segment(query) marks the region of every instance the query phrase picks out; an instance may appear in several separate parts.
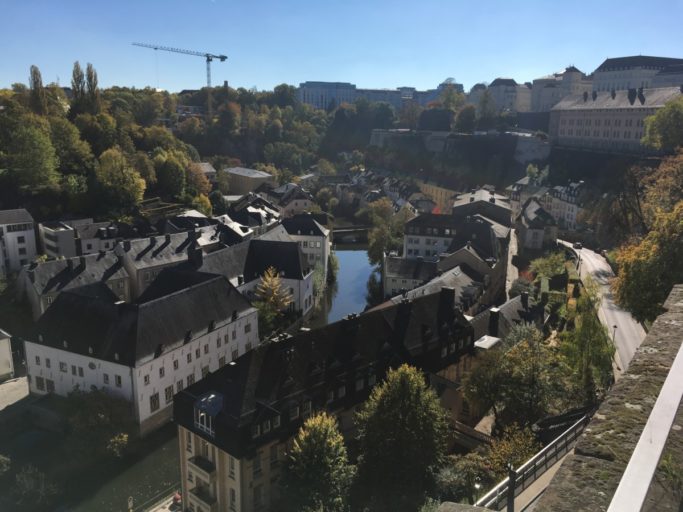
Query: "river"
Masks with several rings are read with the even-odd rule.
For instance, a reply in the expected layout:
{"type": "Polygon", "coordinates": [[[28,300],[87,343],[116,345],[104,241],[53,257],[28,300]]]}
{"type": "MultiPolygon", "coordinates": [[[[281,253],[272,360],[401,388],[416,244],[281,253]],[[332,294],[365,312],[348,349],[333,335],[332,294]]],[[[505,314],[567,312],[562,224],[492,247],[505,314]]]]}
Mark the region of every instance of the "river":
{"type": "MultiPolygon", "coordinates": [[[[170,437],[165,427],[159,434],[159,446],[144,457],[134,462],[74,506],[68,507],[70,512],[121,512],[127,510],[127,500],[129,496],[134,497],[134,511],[143,510],[154,502],[156,497],[167,495],[174,489],[179,479],[179,467],[176,436],[170,437]]],[[[317,310],[308,323],[309,327],[320,327],[339,320],[350,313],[361,313],[366,305],[367,282],[374,269],[368,259],[366,249],[361,246],[350,246],[346,248],[338,246],[335,253],[339,261],[339,268],[336,283],[328,289],[317,310]]]]}

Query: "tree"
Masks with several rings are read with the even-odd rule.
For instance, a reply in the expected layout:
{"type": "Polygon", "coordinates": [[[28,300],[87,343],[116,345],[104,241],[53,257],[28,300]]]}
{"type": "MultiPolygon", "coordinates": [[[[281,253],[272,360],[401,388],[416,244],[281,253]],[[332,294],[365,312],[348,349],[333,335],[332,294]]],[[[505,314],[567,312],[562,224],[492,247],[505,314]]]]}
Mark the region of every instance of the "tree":
{"type": "Polygon", "coordinates": [[[516,468],[535,455],[540,446],[529,428],[521,428],[516,424],[512,424],[504,429],[501,437],[494,440],[491,445],[487,457],[494,472],[499,478],[504,478],[507,474],[507,467],[510,463],[516,468]]]}
{"type": "Polygon", "coordinates": [[[47,187],[56,188],[59,182],[59,175],[57,171],[58,160],[53,146],[47,131],[29,123],[21,123],[11,134],[7,154],[7,165],[10,175],[19,186],[30,190],[47,187]]]}
{"type": "Polygon", "coordinates": [[[463,456],[450,456],[448,464],[442,468],[437,476],[437,488],[439,497],[443,500],[460,502],[465,499],[471,504],[475,503],[479,490],[489,487],[494,481],[495,475],[488,458],[476,452],[471,452],[463,456]]]}
{"type": "Polygon", "coordinates": [[[511,285],[509,293],[509,297],[512,298],[522,294],[524,292],[531,293],[531,282],[527,279],[523,277],[519,278],[515,279],[511,285]]]}
{"type": "Polygon", "coordinates": [[[73,174],[86,175],[93,170],[95,161],[90,147],[88,143],[80,138],[79,130],[70,122],[66,119],[61,117],[52,117],[49,119],[52,145],[53,144],[59,164],[58,169],[63,174],[73,174]]]}
{"type": "Polygon", "coordinates": [[[30,69],[29,85],[30,89],[30,97],[29,101],[32,111],[39,115],[46,115],[48,112],[48,103],[45,88],[44,88],[40,71],[37,66],[32,65],[30,69]]]}
{"type": "Polygon", "coordinates": [[[613,379],[613,373],[612,362],[615,350],[614,346],[605,327],[598,319],[597,312],[600,302],[599,293],[595,285],[589,283],[586,287],[577,301],[575,329],[565,334],[563,338],[562,348],[571,366],[578,377],[579,387],[586,405],[594,405],[598,399],[597,392],[607,390],[613,379]]]}
{"type": "Polygon", "coordinates": [[[157,179],[157,185],[161,193],[168,197],[181,198],[185,192],[186,182],[186,174],[183,165],[175,155],[163,153],[158,155],[154,158],[154,162],[157,179]]]}
{"type": "Polygon", "coordinates": [[[1,477],[7,473],[10,469],[11,465],[11,458],[7,456],[0,454],[0,477],[1,477]]]}
{"type": "Polygon", "coordinates": [[[208,198],[211,204],[212,212],[215,215],[224,215],[227,211],[228,205],[222,194],[220,190],[214,190],[209,194],[208,198]]]}
{"type": "Polygon", "coordinates": [[[531,262],[530,268],[537,277],[544,277],[549,279],[553,277],[561,274],[566,271],[565,264],[565,256],[563,252],[555,252],[545,257],[536,259],[531,262]]]}
{"type": "Polygon", "coordinates": [[[465,99],[464,94],[457,92],[455,88],[452,84],[447,84],[444,88],[441,93],[440,97],[440,101],[443,107],[453,112],[457,112],[465,103],[465,99]]]}
{"type": "Polygon", "coordinates": [[[91,63],[88,63],[86,69],[86,96],[88,112],[94,115],[100,114],[101,109],[101,103],[100,92],[98,86],[98,80],[97,73],[91,63]]]}
{"type": "Polygon", "coordinates": [[[71,119],[75,119],[77,115],[81,114],[86,112],[86,87],[85,76],[79,62],[76,61],[73,67],[71,84],[72,92],[72,100],[69,114],[71,119]]]}
{"type": "Polygon", "coordinates": [[[407,365],[403,365],[397,369],[388,371],[385,382],[373,389],[370,397],[362,406],[356,417],[359,447],[358,472],[362,495],[373,510],[402,511],[413,511],[424,501],[425,493],[433,487],[436,474],[444,460],[448,430],[448,414],[442,407],[434,391],[428,388],[420,371],[407,365]]]}
{"type": "Polygon", "coordinates": [[[543,333],[532,323],[528,323],[524,322],[524,323],[515,324],[510,330],[510,332],[504,337],[504,343],[507,348],[511,348],[513,347],[521,342],[528,342],[536,344],[540,344],[543,340],[543,333]]]}
{"type": "Polygon", "coordinates": [[[14,491],[17,497],[18,503],[33,507],[37,505],[45,506],[57,493],[57,488],[47,477],[44,473],[34,466],[29,464],[22,467],[15,477],[15,486],[14,491]]]}
{"type": "Polygon", "coordinates": [[[613,287],[617,301],[622,306],[629,310],[638,321],[652,321],[663,311],[662,306],[674,284],[683,281],[683,200],[669,212],[659,211],[655,218],[652,229],[641,241],[628,244],[620,248],[616,258],[619,268],[619,274],[613,283],[613,287]]]}
{"type": "Polygon", "coordinates": [[[496,422],[500,414],[499,409],[502,404],[502,394],[508,375],[507,368],[503,367],[504,357],[504,352],[500,350],[491,350],[485,352],[480,356],[476,370],[466,374],[463,380],[463,389],[465,400],[476,408],[479,413],[484,414],[491,408],[496,422]]]}
{"type": "Polygon", "coordinates": [[[199,165],[193,162],[189,164],[187,171],[187,183],[188,191],[193,194],[199,194],[208,195],[211,191],[211,185],[209,181],[199,165]]]}
{"type": "Polygon", "coordinates": [[[226,194],[226,195],[230,193],[230,174],[225,170],[219,170],[217,173],[217,186],[219,190],[222,194],[226,194]]]}
{"type": "Polygon", "coordinates": [[[116,211],[127,211],[139,204],[143,197],[145,189],[145,182],[137,171],[130,166],[125,157],[117,147],[104,151],[100,157],[95,173],[95,186],[102,198],[104,208],[116,211]]]}
{"type": "Polygon", "coordinates": [[[208,216],[212,216],[212,205],[208,197],[203,194],[199,194],[193,198],[192,203],[192,207],[201,213],[208,216]]]}
{"type": "Polygon", "coordinates": [[[473,105],[466,105],[459,110],[456,116],[454,127],[454,131],[461,133],[473,133],[476,127],[476,107],[473,105]]]}
{"type": "Polygon", "coordinates": [[[273,267],[268,267],[264,273],[256,289],[256,295],[259,300],[268,304],[277,312],[281,312],[288,308],[293,301],[293,297],[284,287],[280,276],[277,270],[273,267]]]}
{"type": "Polygon", "coordinates": [[[643,143],[649,146],[660,150],[671,151],[683,146],[683,97],[679,97],[666,103],[664,107],[658,110],[654,115],[650,116],[645,119],[645,135],[643,139],[643,143]]]}
{"type": "Polygon", "coordinates": [[[329,161],[322,158],[317,161],[317,169],[320,175],[336,175],[337,171],[334,165],[329,161]]]}
{"type": "Polygon", "coordinates": [[[353,474],[353,467],[349,465],[343,438],[339,431],[336,418],[323,412],[306,420],[293,440],[293,445],[288,455],[282,478],[282,496],[281,503],[285,504],[285,508],[293,512],[306,511],[334,512],[346,510],[347,495],[353,474]]]}

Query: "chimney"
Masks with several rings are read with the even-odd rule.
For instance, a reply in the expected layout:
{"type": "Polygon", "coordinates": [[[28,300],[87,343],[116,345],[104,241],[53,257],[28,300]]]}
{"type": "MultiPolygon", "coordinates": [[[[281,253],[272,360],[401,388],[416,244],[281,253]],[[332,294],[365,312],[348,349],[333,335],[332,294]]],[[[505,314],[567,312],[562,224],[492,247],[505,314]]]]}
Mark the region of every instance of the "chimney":
{"type": "Polygon", "coordinates": [[[152,236],[151,235],[149,242],[150,240],[150,246],[155,246],[156,242],[156,237],[152,236]]]}
{"type": "Polygon", "coordinates": [[[126,252],[130,251],[131,247],[131,244],[129,240],[124,240],[123,243],[123,247],[126,252]]]}
{"type": "Polygon", "coordinates": [[[488,334],[494,337],[498,337],[499,312],[500,312],[499,308],[493,307],[489,309],[489,321],[488,334]]]}
{"type": "Polygon", "coordinates": [[[588,93],[589,92],[585,91],[584,90],[583,97],[584,102],[587,102],[588,97],[588,93]]]}
{"type": "Polygon", "coordinates": [[[201,267],[203,263],[203,252],[200,248],[196,247],[192,247],[188,249],[188,259],[193,265],[197,269],[201,267]]]}
{"type": "Polygon", "coordinates": [[[470,199],[469,203],[470,201],[470,203],[475,201],[475,200],[474,196],[471,196],[470,199]]]}
{"type": "Polygon", "coordinates": [[[524,309],[527,310],[529,309],[529,294],[526,290],[521,293],[521,302],[524,309]]]}
{"type": "Polygon", "coordinates": [[[74,266],[73,264],[73,260],[71,259],[67,259],[66,261],[67,265],[67,269],[70,271],[73,271],[74,266]]]}
{"type": "Polygon", "coordinates": [[[640,87],[638,90],[638,98],[641,104],[641,105],[645,103],[645,99],[643,87],[640,87]]]}
{"type": "Polygon", "coordinates": [[[165,241],[167,244],[171,242],[171,236],[170,234],[166,234],[165,237],[165,241]]]}
{"type": "Polygon", "coordinates": [[[244,276],[242,275],[238,275],[237,278],[238,286],[244,284],[244,276]]]}
{"type": "Polygon", "coordinates": [[[471,240],[468,240],[466,244],[466,246],[468,250],[471,249],[471,240]]]}
{"type": "Polygon", "coordinates": [[[613,88],[611,91],[611,98],[614,99],[615,99],[616,95],[616,92],[613,88]]]}
{"type": "Polygon", "coordinates": [[[79,261],[79,269],[84,270],[85,270],[86,266],[86,260],[84,256],[80,256],[79,261]]]}
{"type": "Polygon", "coordinates": [[[597,92],[595,91],[592,92],[592,98],[594,102],[597,98],[597,92]]]}
{"type": "Polygon", "coordinates": [[[439,302],[439,312],[446,313],[454,311],[455,307],[455,288],[451,287],[442,287],[440,291],[439,302]]]}
{"type": "Polygon", "coordinates": [[[493,196],[491,196],[489,200],[490,201],[488,202],[495,203],[495,197],[493,196]]]}
{"type": "Polygon", "coordinates": [[[628,98],[630,105],[633,105],[637,97],[638,93],[636,89],[634,88],[629,88],[628,91],[628,98]]]}

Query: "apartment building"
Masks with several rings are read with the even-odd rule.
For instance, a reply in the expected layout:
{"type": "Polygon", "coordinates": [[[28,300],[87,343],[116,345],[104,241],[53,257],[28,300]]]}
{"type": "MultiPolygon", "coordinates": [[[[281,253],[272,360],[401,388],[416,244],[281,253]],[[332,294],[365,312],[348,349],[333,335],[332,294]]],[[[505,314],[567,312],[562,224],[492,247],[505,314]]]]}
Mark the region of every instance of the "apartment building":
{"type": "Polygon", "coordinates": [[[328,268],[328,262],[331,252],[331,231],[318,223],[311,214],[300,214],[283,220],[282,225],[291,239],[299,243],[304,256],[311,267],[322,266],[325,276],[327,276],[328,268]]]}
{"type": "Polygon", "coordinates": [[[108,287],[101,283],[80,287],[63,292],[37,322],[35,337],[25,341],[25,353],[30,393],[40,395],[52,393],[64,396],[76,388],[83,390],[102,389],[122,397],[133,404],[135,418],[144,434],[166,423],[171,417],[173,395],[242,355],[259,343],[257,311],[223,276],[169,269],[162,272],[134,303],[124,304],[108,287]]]}
{"type": "Polygon", "coordinates": [[[519,241],[519,245],[524,249],[540,250],[545,247],[552,247],[556,245],[558,232],[557,223],[551,214],[546,211],[535,198],[529,198],[522,207],[522,211],[515,222],[516,235],[519,241]]]}
{"type": "Polygon", "coordinates": [[[240,195],[246,194],[253,191],[264,183],[271,184],[275,184],[273,176],[267,172],[241,167],[224,168],[221,172],[227,172],[229,176],[229,185],[231,194],[240,195]]]}
{"type": "Polygon", "coordinates": [[[26,209],[0,210],[0,277],[6,277],[10,274],[17,272],[36,257],[37,251],[33,217],[26,209]]]}
{"type": "Polygon", "coordinates": [[[561,73],[555,73],[551,75],[533,80],[532,86],[531,107],[531,112],[548,112],[561,100],[565,97],[570,95],[581,94],[585,91],[591,93],[593,86],[592,80],[574,66],[569,66],[561,73]]]}
{"type": "Polygon", "coordinates": [[[550,118],[549,137],[552,144],[556,146],[612,153],[640,154],[652,151],[642,145],[641,141],[645,131],[644,122],[645,118],[654,114],[668,102],[683,97],[683,90],[679,87],[619,90],[607,92],[601,91],[566,97],[551,109],[550,118]]]}
{"type": "MultiPolygon", "coordinates": [[[[348,436],[354,431],[353,415],[355,408],[366,400],[376,384],[384,378],[389,368],[408,363],[423,370],[430,382],[454,380],[457,372],[467,371],[474,348],[473,330],[457,306],[454,290],[445,288],[441,292],[394,304],[390,302],[368,312],[289,338],[275,340],[256,349],[176,395],[174,401],[174,420],[178,426],[181,483],[184,508],[196,511],[243,512],[277,510],[280,495],[278,483],[290,441],[307,417],[323,409],[337,416],[342,433],[348,436]]],[[[454,420],[471,421],[453,387],[441,386],[439,392],[442,402],[448,406],[454,420]]]]}
{"type": "Polygon", "coordinates": [[[488,87],[491,97],[498,112],[529,112],[531,109],[531,84],[518,84],[514,79],[508,78],[496,78],[488,87]]]}
{"type": "Polygon", "coordinates": [[[452,203],[451,210],[453,216],[462,219],[468,216],[481,215],[505,227],[511,226],[511,208],[509,199],[490,190],[482,188],[479,189],[472,189],[469,194],[461,194],[456,197],[452,203]]]}
{"type": "Polygon", "coordinates": [[[116,243],[119,234],[117,228],[113,222],[95,222],[90,218],[84,219],[46,222],[38,224],[38,235],[43,252],[50,258],[67,258],[111,250],[116,243]]]}
{"type": "Polygon", "coordinates": [[[10,379],[14,377],[14,370],[13,357],[11,343],[11,336],[0,328],[0,382],[10,379]]]}

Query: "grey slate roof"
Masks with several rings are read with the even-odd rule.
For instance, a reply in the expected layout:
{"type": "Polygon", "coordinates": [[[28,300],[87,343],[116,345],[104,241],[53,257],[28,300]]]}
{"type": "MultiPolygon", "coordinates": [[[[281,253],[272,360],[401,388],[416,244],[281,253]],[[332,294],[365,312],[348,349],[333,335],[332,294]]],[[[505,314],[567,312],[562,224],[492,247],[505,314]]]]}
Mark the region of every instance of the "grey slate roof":
{"type": "Polygon", "coordinates": [[[329,234],[329,230],[320,225],[311,214],[301,214],[287,218],[282,221],[282,225],[287,232],[291,235],[326,236],[329,234]]]}
{"type": "Polygon", "coordinates": [[[533,229],[542,229],[548,226],[555,226],[557,221],[541,206],[535,198],[531,198],[526,201],[517,220],[527,227],[533,229]]]}
{"type": "Polygon", "coordinates": [[[0,210],[0,225],[14,224],[27,223],[33,223],[34,219],[26,209],[13,209],[9,210],[0,210]]]}
{"type": "Polygon", "coordinates": [[[222,276],[200,277],[197,283],[171,276],[173,271],[169,271],[160,278],[179,281],[190,286],[175,285],[180,289],[169,295],[140,300],[133,304],[117,303],[118,299],[106,286],[100,283],[70,290],[60,294],[52,305],[38,320],[33,340],[59,349],[66,349],[72,352],[133,367],[147,361],[159,354],[182,345],[189,333],[194,337],[207,332],[212,323],[230,319],[236,311],[238,315],[252,309],[248,301],[222,276]]]}
{"type": "Polygon", "coordinates": [[[489,87],[502,86],[516,86],[518,85],[514,79],[508,78],[497,78],[489,85],[489,87]]]}
{"type": "Polygon", "coordinates": [[[478,281],[472,277],[477,274],[472,272],[463,265],[448,270],[421,286],[407,292],[403,295],[399,295],[393,298],[388,302],[398,303],[405,297],[412,300],[418,298],[431,295],[438,293],[444,287],[453,288],[455,291],[456,300],[460,300],[460,302],[467,302],[468,297],[478,294],[476,290],[478,287],[476,283],[478,281]]]}
{"type": "Polygon", "coordinates": [[[240,167],[231,167],[223,170],[231,174],[239,175],[244,176],[251,178],[272,178],[272,175],[266,172],[248,168],[240,167]]]}
{"type": "Polygon", "coordinates": [[[637,97],[633,103],[629,100],[629,90],[623,90],[615,91],[615,96],[613,99],[610,91],[595,92],[596,99],[594,101],[590,93],[585,101],[583,94],[567,96],[563,99],[550,110],[554,111],[577,110],[612,109],[630,109],[662,107],[669,101],[683,96],[679,87],[663,87],[661,88],[651,88],[643,90],[644,101],[643,104],[637,97]]]}
{"type": "MultiPolygon", "coordinates": [[[[542,316],[543,308],[538,305],[534,304],[533,299],[528,298],[528,307],[524,309],[522,297],[521,295],[509,300],[498,307],[499,311],[497,326],[495,328],[498,332],[493,335],[502,339],[509,333],[513,326],[522,323],[530,323],[538,321],[542,316]]],[[[474,329],[475,341],[488,334],[491,335],[490,329],[491,325],[491,313],[490,308],[476,315],[470,322],[474,329]]]]}
{"type": "Polygon", "coordinates": [[[104,252],[66,259],[55,260],[32,264],[26,267],[24,271],[33,278],[31,285],[39,296],[100,282],[106,282],[113,279],[127,279],[128,275],[119,258],[112,252],[104,252]]]}
{"type": "Polygon", "coordinates": [[[168,264],[179,263],[187,259],[188,250],[196,247],[195,233],[191,231],[189,232],[169,234],[165,235],[127,241],[117,245],[116,250],[128,257],[136,268],[145,268],[151,266],[160,266],[168,264]]]}
{"type": "Polygon", "coordinates": [[[671,65],[678,64],[683,64],[683,59],[675,58],[662,57],[644,56],[641,55],[637,56],[631,56],[616,58],[607,58],[595,71],[606,71],[645,66],[657,68],[664,68],[671,65]]]}

